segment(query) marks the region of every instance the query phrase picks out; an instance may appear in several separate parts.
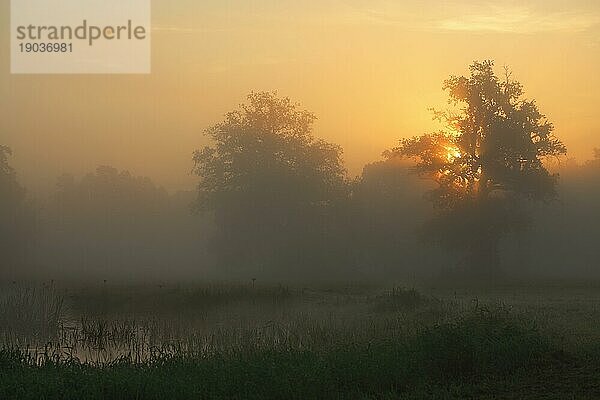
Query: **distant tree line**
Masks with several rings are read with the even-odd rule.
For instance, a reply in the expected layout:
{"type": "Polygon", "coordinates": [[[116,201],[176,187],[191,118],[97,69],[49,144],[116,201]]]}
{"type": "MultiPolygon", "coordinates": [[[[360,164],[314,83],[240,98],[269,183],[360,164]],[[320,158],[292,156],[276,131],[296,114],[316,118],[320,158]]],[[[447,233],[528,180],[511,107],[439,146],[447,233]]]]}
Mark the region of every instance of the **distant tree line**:
{"type": "Polygon", "coordinates": [[[190,276],[246,278],[367,278],[411,274],[438,274],[442,269],[478,278],[492,276],[502,270],[522,273],[531,265],[539,273],[569,269],[558,254],[569,254],[571,263],[592,274],[599,253],[593,241],[600,233],[597,204],[600,199],[600,150],[595,150],[595,159],[583,165],[566,163],[550,169],[548,160],[559,159],[567,153],[564,144],[554,136],[554,128],[532,100],[523,99],[523,86],[512,79],[508,70],[501,79],[494,72],[492,61],[473,63],[469,76],[451,77],[443,84],[449,95],[450,110],[433,111],[442,128],[437,132],[401,140],[397,146],[383,153],[383,159],[365,166],[360,177],[350,178],[344,167],[341,147],[313,136],[314,115],[289,99],[268,92],[250,93],[245,104],[226,114],[223,121],[205,130],[211,144],[193,153],[193,172],[199,177],[196,191],[170,194],[147,179],[105,165],[80,178],[68,175],[59,177],[54,195],[35,210],[9,163],[10,149],[0,146],[0,232],[5,272],[19,263],[34,262],[41,269],[56,265],[102,274],[167,275],[182,267],[190,276]],[[37,251],[26,251],[27,243],[36,243],[37,251]],[[568,244],[573,235],[579,238],[578,244],[568,244]],[[564,172],[559,186],[558,170],[564,172]]]}
{"type": "Polygon", "coordinates": [[[21,262],[35,239],[34,234],[35,217],[32,209],[27,201],[25,188],[19,184],[15,170],[10,166],[9,158],[12,154],[10,147],[0,145],[0,261],[6,266],[0,270],[0,274],[7,271],[17,271],[21,266],[21,262]]]}

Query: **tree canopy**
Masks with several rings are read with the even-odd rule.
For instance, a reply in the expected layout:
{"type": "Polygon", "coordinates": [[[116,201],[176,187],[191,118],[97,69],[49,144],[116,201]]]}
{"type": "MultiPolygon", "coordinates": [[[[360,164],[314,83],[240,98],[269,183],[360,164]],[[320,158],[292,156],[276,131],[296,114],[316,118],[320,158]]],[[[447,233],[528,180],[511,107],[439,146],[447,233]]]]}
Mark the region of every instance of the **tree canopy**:
{"type": "Polygon", "coordinates": [[[402,140],[400,145],[385,154],[389,157],[406,156],[417,160],[416,172],[433,178],[439,186],[433,194],[437,205],[441,207],[452,207],[464,200],[485,198],[498,193],[513,193],[536,199],[554,198],[557,175],[550,174],[543,165],[543,157],[566,155],[566,147],[553,135],[554,127],[539,110],[535,100],[523,99],[523,88],[520,83],[511,79],[511,74],[507,72],[502,80],[494,74],[492,61],[475,62],[470,67],[471,77],[453,76],[446,80],[443,87],[449,94],[449,103],[460,108],[456,111],[434,111],[435,117],[445,124],[445,129],[434,133],[402,140]]]}
{"type": "Polygon", "coordinates": [[[312,126],[317,117],[312,113],[301,109],[288,98],[278,98],[276,93],[261,92],[248,95],[248,104],[241,105],[239,109],[226,114],[225,120],[207,129],[205,134],[212,139],[213,145],[194,152],[194,171],[201,179],[199,186],[200,196],[198,206],[216,209],[218,203],[244,194],[258,196],[265,200],[283,200],[282,197],[297,204],[315,204],[328,201],[343,189],[345,172],[341,157],[341,147],[316,138],[312,134],[312,126]]]}
{"type": "Polygon", "coordinates": [[[122,223],[140,216],[145,217],[163,209],[168,202],[168,194],[165,189],[158,187],[148,177],[134,176],[129,171],[120,171],[110,166],[100,166],[92,173],[88,173],[79,180],[71,175],[66,174],[58,177],[56,200],[63,219],[76,218],[83,222],[94,220],[102,224],[122,223]]]}

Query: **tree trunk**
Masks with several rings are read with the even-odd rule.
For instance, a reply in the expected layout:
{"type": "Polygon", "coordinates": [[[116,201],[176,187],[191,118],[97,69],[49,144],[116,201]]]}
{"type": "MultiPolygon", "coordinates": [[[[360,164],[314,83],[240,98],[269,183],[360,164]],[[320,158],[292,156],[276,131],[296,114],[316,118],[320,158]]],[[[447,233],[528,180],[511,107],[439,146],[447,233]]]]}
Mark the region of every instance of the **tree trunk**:
{"type": "Polygon", "coordinates": [[[493,217],[491,217],[495,211],[490,203],[490,193],[486,171],[482,169],[478,194],[476,209],[478,219],[475,230],[477,234],[470,248],[470,252],[468,260],[468,267],[475,276],[485,279],[492,279],[499,266],[498,246],[499,238],[494,231],[495,227],[492,225],[493,217]]]}

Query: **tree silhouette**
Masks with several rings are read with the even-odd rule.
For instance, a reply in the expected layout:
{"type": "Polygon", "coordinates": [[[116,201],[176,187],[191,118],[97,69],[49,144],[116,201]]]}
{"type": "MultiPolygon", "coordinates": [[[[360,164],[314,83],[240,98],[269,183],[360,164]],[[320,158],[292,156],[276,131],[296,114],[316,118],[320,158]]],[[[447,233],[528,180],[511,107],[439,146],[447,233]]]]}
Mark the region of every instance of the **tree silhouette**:
{"type": "Polygon", "coordinates": [[[564,155],[567,148],[553,135],[554,127],[539,110],[534,100],[523,99],[523,86],[512,78],[507,68],[502,80],[495,75],[492,61],[475,62],[470,67],[470,77],[452,76],[444,82],[443,89],[449,91],[449,104],[458,107],[457,111],[434,111],[434,116],[445,125],[439,132],[402,140],[399,146],[385,153],[386,157],[409,157],[416,161],[415,172],[434,181],[437,187],[430,192],[430,198],[441,213],[426,232],[428,236],[455,247],[460,247],[468,252],[468,265],[477,269],[494,268],[498,263],[496,248],[499,240],[505,233],[524,227],[526,214],[520,205],[520,199],[549,200],[556,196],[557,175],[549,173],[542,162],[545,157],[564,155]]]}
{"type": "Polygon", "coordinates": [[[24,200],[25,194],[25,190],[18,184],[16,173],[9,163],[9,157],[13,154],[9,147],[0,145],[0,194],[1,192],[0,201],[0,209],[6,209],[13,208],[24,200]]]}
{"type": "Polygon", "coordinates": [[[169,248],[168,241],[180,239],[171,230],[173,226],[169,194],[165,189],[157,185],[148,177],[136,176],[125,170],[121,171],[111,166],[101,166],[79,178],[66,174],[59,177],[53,201],[49,203],[44,247],[53,263],[59,264],[64,268],[75,268],[87,274],[117,274],[134,271],[139,272],[143,268],[147,272],[161,263],[166,264],[173,257],[168,257],[166,262],[161,259],[160,255],[167,252],[169,248]]]}
{"type": "Polygon", "coordinates": [[[165,189],[156,186],[149,177],[134,176],[128,171],[120,171],[110,166],[98,166],[94,173],[88,173],[79,180],[68,174],[60,176],[57,183],[56,204],[62,220],[67,221],[76,219],[85,225],[95,224],[98,229],[102,224],[110,227],[109,231],[114,230],[116,226],[135,223],[163,210],[168,202],[168,194],[165,189]]]}
{"type": "Polygon", "coordinates": [[[16,173],[9,163],[9,158],[12,154],[11,149],[5,146],[0,146],[0,250],[2,261],[6,263],[5,265],[14,265],[16,261],[15,257],[19,254],[24,247],[29,227],[28,223],[30,215],[25,204],[25,190],[18,182],[16,173]]]}
{"type": "Polygon", "coordinates": [[[215,243],[223,264],[236,265],[244,264],[253,269],[278,263],[298,262],[318,252],[313,246],[308,252],[309,241],[319,237],[319,233],[328,230],[326,216],[337,200],[344,197],[346,192],[345,171],[342,164],[340,147],[315,138],[312,134],[312,126],[316,118],[312,113],[301,109],[287,98],[280,98],[273,92],[250,93],[248,101],[237,110],[227,113],[224,120],[205,131],[214,144],[194,153],[194,171],[201,179],[199,185],[198,209],[212,212],[219,230],[215,243]]]}

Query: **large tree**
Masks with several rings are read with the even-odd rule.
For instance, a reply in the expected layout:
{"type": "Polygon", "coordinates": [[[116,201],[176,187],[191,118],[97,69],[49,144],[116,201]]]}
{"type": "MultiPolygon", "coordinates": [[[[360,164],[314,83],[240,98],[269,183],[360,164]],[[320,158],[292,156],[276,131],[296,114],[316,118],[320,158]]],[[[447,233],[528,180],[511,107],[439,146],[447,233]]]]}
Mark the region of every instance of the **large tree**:
{"type": "Polygon", "coordinates": [[[319,252],[313,245],[328,228],[326,216],[330,215],[337,201],[346,194],[345,170],[342,163],[340,147],[316,138],[311,134],[315,115],[302,109],[287,98],[279,98],[275,93],[261,92],[249,94],[248,102],[235,111],[227,113],[223,121],[207,129],[205,133],[212,140],[212,144],[194,153],[194,171],[200,178],[197,208],[213,213],[218,228],[215,243],[222,264],[239,267],[241,263],[251,270],[263,269],[274,264],[287,264],[307,262],[319,252]]]}
{"type": "Polygon", "coordinates": [[[557,175],[551,174],[544,166],[544,158],[566,154],[566,147],[553,135],[554,127],[539,110],[535,101],[523,98],[523,86],[513,79],[507,69],[501,79],[494,73],[492,61],[474,62],[470,67],[470,76],[452,76],[444,82],[443,89],[449,92],[449,103],[455,108],[450,111],[434,111],[435,116],[445,126],[438,132],[402,140],[399,146],[385,153],[387,157],[409,157],[416,161],[415,172],[434,181],[437,186],[430,193],[430,197],[440,214],[427,231],[427,236],[438,239],[442,242],[466,251],[468,265],[479,270],[493,269],[498,264],[497,243],[504,234],[523,227],[526,218],[521,199],[548,200],[556,196],[557,175]]]}

